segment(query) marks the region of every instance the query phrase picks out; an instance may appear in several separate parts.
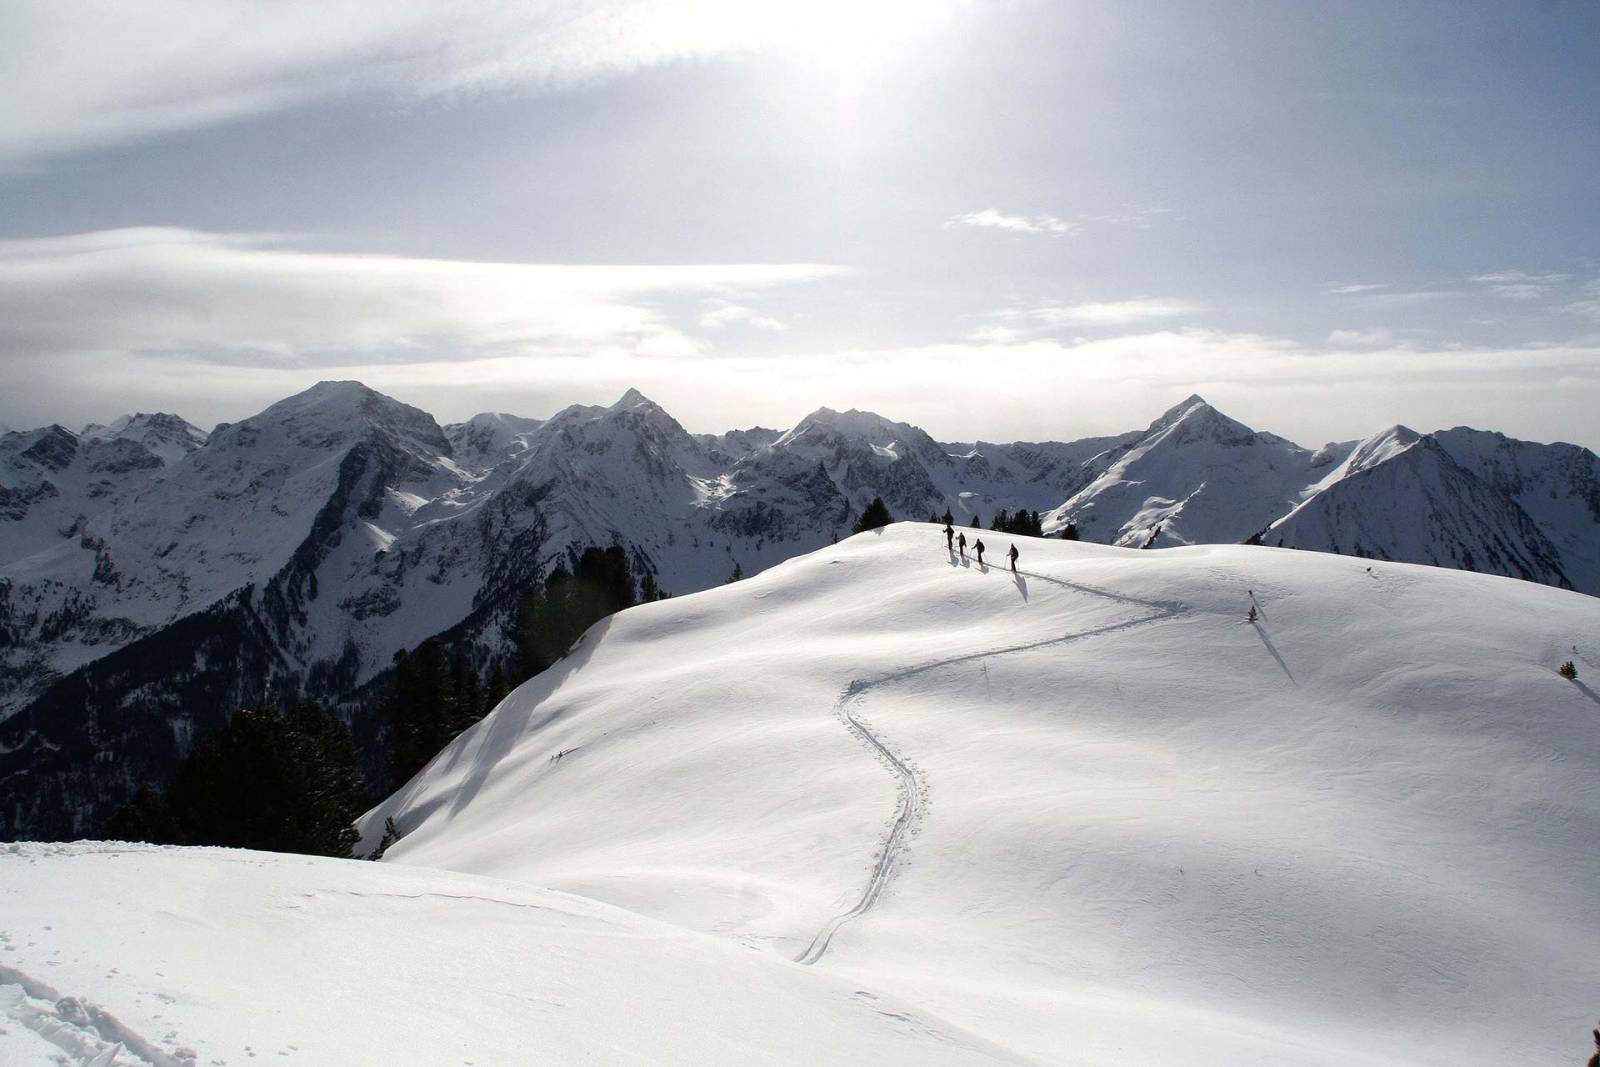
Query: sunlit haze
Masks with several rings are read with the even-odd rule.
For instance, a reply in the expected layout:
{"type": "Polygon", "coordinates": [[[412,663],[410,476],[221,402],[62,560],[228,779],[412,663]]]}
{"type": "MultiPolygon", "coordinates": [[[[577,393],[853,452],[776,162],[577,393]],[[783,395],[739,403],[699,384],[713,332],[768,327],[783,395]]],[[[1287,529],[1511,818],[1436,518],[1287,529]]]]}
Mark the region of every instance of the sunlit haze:
{"type": "Polygon", "coordinates": [[[202,425],[242,417],[321,378],[356,378],[451,421],[487,409],[537,416],[639,387],[695,431],[790,425],[816,406],[871,408],[950,440],[1066,439],[1130,429],[1196,391],[1238,419],[1314,446],[1403,423],[1424,431],[1465,423],[1536,440],[1600,445],[1600,6],[1580,0],[1537,4],[1131,5],[1060,2],[655,2],[444,4],[55,3],[22,1],[0,12],[0,357],[0,424],[104,421],[129,410],[172,410],[202,425]]]}

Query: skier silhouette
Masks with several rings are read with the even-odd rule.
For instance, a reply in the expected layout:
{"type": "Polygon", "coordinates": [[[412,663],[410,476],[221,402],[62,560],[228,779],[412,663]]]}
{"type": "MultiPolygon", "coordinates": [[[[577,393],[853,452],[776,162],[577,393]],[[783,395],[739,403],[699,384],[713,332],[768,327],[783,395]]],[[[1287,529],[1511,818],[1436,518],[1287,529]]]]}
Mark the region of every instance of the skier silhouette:
{"type": "Polygon", "coordinates": [[[1016,562],[1020,554],[1014,543],[1012,543],[1008,554],[1010,561],[1010,567],[1013,572],[1017,571],[1016,562]]]}
{"type": "Polygon", "coordinates": [[[983,555],[985,547],[980,538],[974,541],[974,549],[976,554],[977,560],[982,567],[983,563],[983,555]]]}
{"type": "Polygon", "coordinates": [[[947,523],[944,530],[947,540],[947,549],[953,549],[954,530],[951,524],[947,523]]]}
{"type": "Polygon", "coordinates": [[[960,555],[965,558],[967,542],[964,531],[957,536],[957,543],[959,547],[960,555]]]}

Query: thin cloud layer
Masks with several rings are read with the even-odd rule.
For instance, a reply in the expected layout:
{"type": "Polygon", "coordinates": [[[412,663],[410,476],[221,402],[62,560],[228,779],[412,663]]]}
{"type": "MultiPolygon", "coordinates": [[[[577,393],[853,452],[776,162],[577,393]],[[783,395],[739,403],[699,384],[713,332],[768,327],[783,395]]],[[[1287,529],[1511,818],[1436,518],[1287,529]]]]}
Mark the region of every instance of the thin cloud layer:
{"type": "Polygon", "coordinates": [[[1533,274],[1517,270],[1474,275],[1470,280],[1486,286],[1497,295],[1508,299],[1527,301],[1543,299],[1551,295],[1557,288],[1570,281],[1572,276],[1568,274],[1554,273],[1533,274]]]}
{"type": "Polygon", "coordinates": [[[953,216],[944,223],[945,228],[975,228],[996,229],[1018,233],[1064,235],[1074,232],[1075,226],[1071,223],[1050,215],[1039,215],[1029,216],[1005,213],[993,208],[987,208],[953,216]]]}
{"type": "Polygon", "coordinates": [[[9,98],[27,105],[0,108],[0,164],[14,166],[55,153],[122,142],[281,110],[324,99],[375,94],[402,101],[508,91],[543,91],[571,87],[669,63],[700,60],[772,47],[804,34],[812,21],[805,12],[775,0],[490,0],[466,5],[424,0],[375,8],[362,0],[281,0],[265,5],[238,0],[146,0],[140,3],[17,0],[6,7],[0,53],[9,98]]]}
{"type": "Polygon", "coordinates": [[[151,228],[0,242],[0,356],[10,368],[47,359],[59,364],[90,356],[136,358],[180,353],[185,359],[232,366],[319,367],[360,359],[377,364],[476,358],[496,354],[572,357],[614,352],[660,357],[690,355],[702,346],[676,326],[660,305],[669,298],[746,291],[819,279],[838,273],[835,267],[813,264],[613,266],[471,262],[296,250],[275,236],[151,228]]]}
{"type": "Polygon", "coordinates": [[[1030,313],[1039,321],[1049,324],[1064,324],[1094,326],[1119,326],[1195,315],[1205,311],[1205,306],[1197,301],[1182,299],[1139,298],[1119,301],[1082,303],[1069,305],[1053,305],[1035,309],[1030,313]]]}

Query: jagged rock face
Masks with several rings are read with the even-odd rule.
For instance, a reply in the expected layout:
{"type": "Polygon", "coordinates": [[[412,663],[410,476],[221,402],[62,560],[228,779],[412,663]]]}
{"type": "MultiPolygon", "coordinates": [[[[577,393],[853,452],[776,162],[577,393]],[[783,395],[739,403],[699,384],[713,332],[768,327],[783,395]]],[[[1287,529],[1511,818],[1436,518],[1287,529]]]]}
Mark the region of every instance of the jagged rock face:
{"type": "Polygon", "coordinates": [[[399,651],[442,632],[483,655],[500,654],[516,601],[552,564],[586,545],[621,543],[663,589],[680,594],[723,583],[736,566],[749,575],[843,535],[875,495],[900,519],[951,512],[962,525],[1002,508],[1047,511],[1047,531],[1075,521],[1083,538],[1136,546],[1247,540],[1490,571],[1600,593],[1600,478],[1594,453],[1568,445],[1533,445],[1462,428],[1426,436],[1398,427],[1368,439],[1310,450],[1239,424],[1193,396],[1140,432],[1074,442],[939,444],[920,429],[867,412],[819,409],[792,428],[694,436],[636,390],[609,406],[571,406],[545,421],[487,414],[442,429],[429,415],[352,382],[326,382],[207,436],[173,416],[137,415],[78,434],[56,427],[0,437],[0,555],[0,784],[0,837],[89,831],[142,775],[161,778],[194,734],[243,701],[301,692],[350,707],[399,651]],[[102,751],[120,754],[117,774],[102,778],[80,765],[102,751]]]}
{"type": "Polygon", "coordinates": [[[109,426],[88,426],[80,435],[56,424],[39,430],[0,434],[0,566],[56,546],[75,535],[88,519],[113,505],[119,497],[148,483],[168,466],[179,461],[203,444],[204,434],[175,415],[140,415],[123,418],[109,426]]]}

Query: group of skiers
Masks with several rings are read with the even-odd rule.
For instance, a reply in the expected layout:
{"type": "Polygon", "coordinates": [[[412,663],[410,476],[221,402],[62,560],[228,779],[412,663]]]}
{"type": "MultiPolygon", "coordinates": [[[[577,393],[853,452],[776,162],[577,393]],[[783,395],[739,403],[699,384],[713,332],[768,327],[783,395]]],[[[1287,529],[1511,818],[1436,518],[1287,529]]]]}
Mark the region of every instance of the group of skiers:
{"type": "MultiPolygon", "coordinates": [[[[964,531],[958,533],[948,521],[943,531],[947,540],[947,548],[953,552],[959,550],[960,557],[966,559],[967,540],[964,531]]],[[[975,538],[973,545],[974,552],[980,566],[984,565],[983,557],[985,548],[982,538],[975,538]]],[[[1013,541],[1007,554],[1010,562],[1010,568],[1014,573],[1017,569],[1016,562],[1020,554],[1013,541]]]]}

